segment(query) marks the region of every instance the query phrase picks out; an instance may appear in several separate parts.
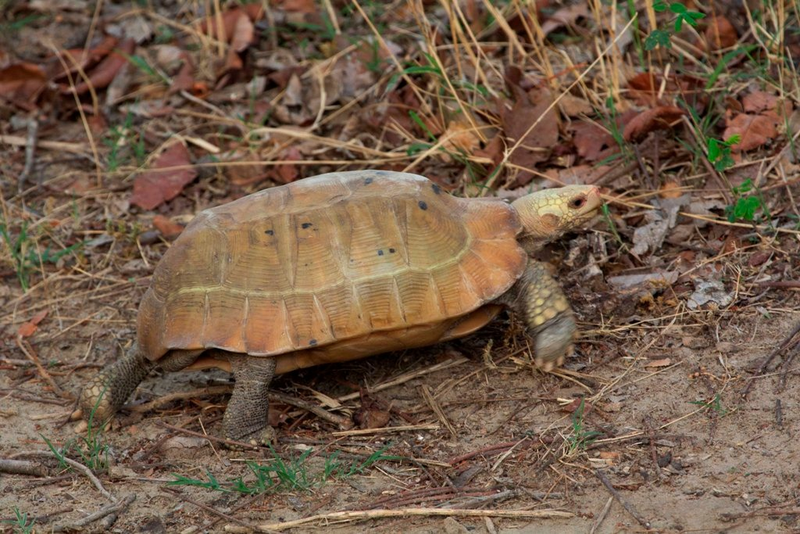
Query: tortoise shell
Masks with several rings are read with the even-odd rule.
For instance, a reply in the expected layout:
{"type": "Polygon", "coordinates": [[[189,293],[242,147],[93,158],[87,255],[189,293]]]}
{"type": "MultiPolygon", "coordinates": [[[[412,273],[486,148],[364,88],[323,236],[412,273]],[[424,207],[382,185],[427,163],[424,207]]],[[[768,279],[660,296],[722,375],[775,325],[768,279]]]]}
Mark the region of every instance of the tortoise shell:
{"type": "Polygon", "coordinates": [[[516,211],[506,203],[463,199],[451,196],[423,176],[389,171],[359,171],[326,174],[259,192],[198,214],[159,262],[138,315],[138,343],[144,355],[155,362],[171,350],[215,349],[263,357],[278,357],[278,372],[333,361],[342,361],[397,349],[422,346],[465,334],[488,322],[500,307],[486,306],[509,289],[523,272],[528,258],[516,239],[521,227],[516,211]]]}

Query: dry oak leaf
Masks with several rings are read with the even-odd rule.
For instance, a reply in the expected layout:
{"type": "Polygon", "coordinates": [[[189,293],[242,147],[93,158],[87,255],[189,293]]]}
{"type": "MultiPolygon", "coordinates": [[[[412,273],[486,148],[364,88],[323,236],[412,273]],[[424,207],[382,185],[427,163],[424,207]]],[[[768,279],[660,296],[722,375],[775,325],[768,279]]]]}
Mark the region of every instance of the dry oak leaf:
{"type": "MultiPolygon", "coordinates": [[[[119,47],[106,56],[88,75],[88,82],[82,82],[76,85],[74,89],[77,94],[82,94],[88,92],[90,88],[99,89],[109,86],[117,74],[128,61],[128,56],[132,55],[135,49],[135,41],[132,39],[125,39],[120,43],[119,47]]],[[[61,89],[62,93],[67,94],[73,91],[71,87],[66,86],[61,89]]]]}
{"type": "Polygon", "coordinates": [[[639,114],[624,127],[623,136],[626,141],[640,141],[649,133],[658,129],[669,129],[673,123],[681,118],[684,114],[682,109],[672,106],[660,106],[646,110],[639,114]]]}
{"type": "Polygon", "coordinates": [[[0,97],[5,99],[25,109],[30,110],[34,109],[36,100],[47,85],[45,73],[39,66],[29,63],[17,63],[0,70],[0,97]]]}
{"type": "Polygon", "coordinates": [[[739,114],[727,123],[728,124],[723,134],[723,139],[727,139],[736,134],[741,136],[740,142],[730,147],[735,151],[748,151],[763,145],[778,135],[775,120],[763,115],[739,114]]]}
{"type": "Polygon", "coordinates": [[[191,165],[189,151],[183,143],[177,142],[165,149],[155,161],[150,170],[143,173],[135,179],[131,203],[147,210],[151,210],[178,195],[188,183],[192,182],[197,177],[197,170],[191,165]]]}
{"type": "Polygon", "coordinates": [[[83,48],[77,48],[64,50],[59,53],[61,60],[53,61],[48,68],[48,77],[53,80],[60,81],[64,79],[68,73],[74,74],[81,70],[87,71],[92,66],[112,52],[119,42],[118,38],[109,35],[103,37],[102,41],[88,50],[83,48]]]}
{"type": "Polygon", "coordinates": [[[672,75],[666,78],[661,75],[650,72],[644,72],[636,75],[627,81],[629,97],[642,106],[647,107],[659,104],[670,105],[677,96],[687,102],[687,104],[697,109],[704,107],[708,97],[704,88],[706,81],[687,75],[672,75]]]}
{"type": "Polygon", "coordinates": [[[781,101],[777,95],[772,94],[761,91],[754,91],[742,97],[742,106],[745,113],[761,113],[773,111],[780,113],[779,108],[782,103],[786,115],[792,112],[792,103],[787,100],[781,101]]]}
{"type": "Polygon", "coordinates": [[[728,19],[723,16],[716,16],[710,20],[705,32],[705,37],[709,47],[712,50],[717,50],[734,46],[738,41],[738,35],[735,28],[728,19]]]}
{"type": "Polygon", "coordinates": [[[513,186],[517,187],[526,185],[532,180],[533,175],[530,171],[536,164],[547,160],[550,156],[552,148],[558,143],[558,118],[552,95],[546,90],[531,89],[527,94],[522,90],[515,91],[519,97],[512,109],[505,111],[503,118],[503,130],[508,139],[507,144],[512,151],[508,159],[509,164],[521,171],[514,181],[513,186]]]}
{"type": "MultiPolygon", "coordinates": [[[[579,155],[587,161],[591,162],[605,159],[619,152],[620,148],[613,136],[606,127],[596,123],[586,121],[582,122],[573,122],[570,127],[573,132],[573,143],[579,155]]],[[[618,129],[624,130],[627,124],[640,114],[634,110],[628,110],[617,116],[615,121],[618,129]]]]}

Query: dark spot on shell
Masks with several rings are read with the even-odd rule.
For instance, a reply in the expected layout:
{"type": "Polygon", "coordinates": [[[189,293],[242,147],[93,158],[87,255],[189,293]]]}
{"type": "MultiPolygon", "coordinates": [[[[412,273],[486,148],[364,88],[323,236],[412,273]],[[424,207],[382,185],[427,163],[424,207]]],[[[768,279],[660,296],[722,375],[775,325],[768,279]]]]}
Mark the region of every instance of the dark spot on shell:
{"type": "Polygon", "coordinates": [[[369,185],[373,182],[373,178],[371,177],[364,179],[364,185],[369,185]]]}
{"type": "Polygon", "coordinates": [[[304,222],[306,223],[302,223],[302,225],[301,225],[303,229],[306,229],[312,226],[312,223],[304,222]]]}
{"type": "Polygon", "coordinates": [[[390,247],[389,252],[393,254],[394,253],[397,251],[393,248],[391,248],[390,247]]]}
{"type": "Polygon", "coordinates": [[[377,252],[378,256],[383,256],[384,254],[383,250],[378,250],[377,252]]]}
{"type": "Polygon", "coordinates": [[[377,170],[373,172],[377,175],[385,175],[389,173],[386,171],[381,170],[377,170]]]}
{"type": "Polygon", "coordinates": [[[432,189],[434,193],[438,195],[439,194],[441,193],[441,187],[434,183],[432,185],[432,189]]]}
{"type": "Polygon", "coordinates": [[[269,229],[265,231],[265,235],[266,234],[271,236],[274,235],[274,231],[270,229],[269,229]]]}
{"type": "Polygon", "coordinates": [[[422,201],[419,201],[418,204],[421,210],[427,210],[428,207],[426,202],[422,201]]]}
{"type": "Polygon", "coordinates": [[[315,339],[311,339],[309,342],[309,346],[313,346],[317,345],[317,340],[315,339]]]}

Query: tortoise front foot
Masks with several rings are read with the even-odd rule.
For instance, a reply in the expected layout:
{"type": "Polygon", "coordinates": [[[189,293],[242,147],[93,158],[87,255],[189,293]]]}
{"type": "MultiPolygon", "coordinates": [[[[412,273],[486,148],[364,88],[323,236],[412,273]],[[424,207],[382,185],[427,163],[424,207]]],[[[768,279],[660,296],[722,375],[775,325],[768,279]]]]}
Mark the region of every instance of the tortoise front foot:
{"type": "Polygon", "coordinates": [[[258,445],[270,445],[276,440],[276,431],[268,424],[268,414],[269,410],[268,395],[269,385],[274,375],[276,359],[267,357],[256,357],[237,354],[230,354],[229,359],[235,380],[234,389],[223,418],[223,432],[226,439],[258,445]]]}
{"type": "Polygon", "coordinates": [[[514,290],[514,308],[526,320],[528,333],[534,340],[534,361],[537,367],[547,372],[562,365],[567,357],[573,350],[573,339],[577,328],[574,316],[566,297],[543,264],[532,260],[514,290]]]}
{"type": "Polygon", "coordinates": [[[572,341],[576,330],[575,320],[571,313],[562,312],[553,319],[545,323],[535,331],[534,358],[535,365],[543,371],[548,372],[563,365],[567,356],[571,355],[574,349],[572,341]]]}

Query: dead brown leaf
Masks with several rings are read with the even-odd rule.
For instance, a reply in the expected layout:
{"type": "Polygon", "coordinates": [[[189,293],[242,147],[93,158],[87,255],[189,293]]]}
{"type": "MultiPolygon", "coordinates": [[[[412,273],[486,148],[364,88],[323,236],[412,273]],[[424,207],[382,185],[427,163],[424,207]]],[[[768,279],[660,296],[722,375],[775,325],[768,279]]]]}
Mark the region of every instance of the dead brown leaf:
{"type": "Polygon", "coordinates": [[[558,107],[565,116],[573,118],[578,117],[581,115],[591,115],[595,112],[590,102],[582,98],[574,96],[569,94],[565,94],[558,103],[558,107]]]}
{"type": "Polygon", "coordinates": [[[255,34],[255,26],[248,16],[247,17],[243,12],[236,22],[234,29],[234,34],[231,40],[231,44],[227,54],[223,71],[242,69],[244,65],[239,54],[243,51],[253,42],[255,34]]]}
{"type": "MultiPolygon", "coordinates": [[[[133,54],[136,45],[134,39],[125,39],[121,43],[94,68],[88,74],[89,82],[82,82],[75,85],[75,91],[78,95],[89,91],[90,87],[97,89],[104,88],[111,84],[117,74],[120,70],[127,62],[127,57],[133,54]]],[[[61,90],[63,94],[70,93],[72,89],[68,86],[64,86],[61,90]]]]}
{"type": "Polygon", "coordinates": [[[287,163],[281,165],[277,165],[267,174],[279,183],[286,184],[295,181],[300,175],[298,167],[290,162],[299,161],[304,158],[297,147],[292,146],[286,149],[281,156],[279,160],[287,163]]]}
{"type": "Polygon", "coordinates": [[[736,29],[726,17],[719,15],[710,20],[705,32],[705,37],[709,47],[712,50],[717,50],[732,47],[738,42],[738,35],[736,29]]]}
{"type": "Polygon", "coordinates": [[[780,104],[783,104],[784,110],[787,114],[791,112],[792,108],[791,102],[785,100],[781,101],[777,95],[772,94],[762,91],[757,90],[742,97],[742,106],[745,113],[763,113],[767,111],[779,111],[780,104]]]}
{"type": "Polygon", "coordinates": [[[647,110],[639,114],[626,125],[623,132],[623,136],[626,141],[639,142],[651,132],[660,129],[667,129],[684,115],[683,110],[674,106],[659,106],[647,110]]]}
{"type": "Polygon", "coordinates": [[[555,187],[563,185],[591,185],[604,176],[610,171],[610,167],[605,165],[575,165],[562,169],[549,169],[543,173],[549,178],[550,183],[545,182],[542,185],[546,187],[555,187]]]}
{"type": "Polygon", "coordinates": [[[672,362],[670,358],[662,358],[664,359],[651,360],[646,363],[644,367],[656,367],[654,368],[662,367],[666,367],[671,366],[672,362]]]}
{"type": "Polygon", "coordinates": [[[67,76],[67,73],[73,74],[81,70],[85,71],[111,53],[118,44],[120,40],[115,37],[109,35],[104,37],[100,43],[93,47],[87,50],[82,48],[63,50],[60,54],[62,61],[58,60],[51,62],[51,66],[48,70],[49,78],[57,81],[62,80],[67,76]],[[66,64],[67,69],[63,68],[66,64]]]}
{"type": "Polygon", "coordinates": [[[166,238],[172,238],[178,236],[183,231],[184,227],[181,225],[176,223],[164,216],[159,214],[153,218],[153,226],[166,238]]]}
{"type": "Polygon", "coordinates": [[[447,150],[458,152],[461,151],[468,154],[472,154],[480,146],[480,139],[472,125],[466,122],[460,121],[451,121],[444,133],[444,141],[442,146],[447,150]]]}
{"type": "Polygon", "coordinates": [[[234,7],[223,12],[221,16],[221,23],[219,25],[216,17],[210,16],[199,25],[199,30],[203,33],[211,37],[227,43],[241,42],[244,39],[236,35],[237,27],[242,17],[246,17],[252,22],[256,22],[263,18],[265,12],[262,3],[251,3],[241,7],[234,7]]]}
{"type": "Polygon", "coordinates": [[[732,146],[732,150],[737,151],[748,151],[763,145],[778,135],[775,121],[772,119],[763,115],[755,115],[742,113],[735,116],[728,124],[723,134],[724,140],[734,135],[741,135],[740,142],[732,146]]]}
{"type": "Polygon", "coordinates": [[[223,161],[252,162],[252,165],[232,165],[223,167],[225,174],[233,184],[240,186],[250,185],[265,180],[269,174],[257,154],[250,151],[240,150],[234,150],[220,158],[223,161]]]}
{"type": "Polygon", "coordinates": [[[573,133],[573,142],[579,155],[588,161],[595,161],[601,158],[601,154],[604,154],[615,147],[615,142],[613,137],[606,129],[595,123],[589,122],[575,122],[571,126],[573,133]]]}
{"type": "Polygon", "coordinates": [[[638,74],[628,81],[628,94],[636,102],[642,106],[648,107],[658,105],[673,105],[676,98],[680,98],[699,111],[704,108],[708,99],[708,95],[704,89],[705,81],[686,75],[672,75],[665,79],[661,75],[648,72],[638,74]]]}
{"type": "Polygon", "coordinates": [[[556,11],[542,23],[541,28],[542,32],[547,35],[553,31],[562,27],[574,25],[579,18],[584,17],[588,17],[589,13],[588,3],[581,2],[570,6],[561,8],[556,11]]]}
{"type": "Polygon", "coordinates": [[[0,97],[24,109],[31,110],[35,108],[35,103],[39,96],[46,86],[46,77],[44,71],[39,66],[29,63],[17,63],[0,70],[0,97]]]}
{"type": "Polygon", "coordinates": [[[191,166],[190,153],[184,144],[179,141],[169,146],[155,161],[150,170],[143,173],[135,179],[131,203],[147,210],[151,210],[178,195],[186,185],[195,179],[197,175],[197,170],[191,166]],[[168,171],[160,169],[172,169],[168,171]]]}
{"type": "Polygon", "coordinates": [[[553,96],[545,89],[533,89],[527,93],[517,90],[518,99],[510,110],[506,109],[503,119],[503,127],[509,147],[513,146],[521,139],[522,141],[509,157],[509,163],[522,169],[514,182],[514,186],[524,186],[532,180],[533,174],[523,169],[533,169],[537,163],[545,161],[549,158],[552,148],[558,143],[558,118],[555,107],[550,107],[553,102],[553,96]],[[538,120],[538,124],[528,133],[529,128],[538,120]]]}
{"type": "Polygon", "coordinates": [[[42,310],[35,315],[28,321],[22,324],[19,328],[17,332],[19,336],[23,337],[29,337],[33,335],[38,328],[38,324],[47,316],[49,310],[42,310]]]}

